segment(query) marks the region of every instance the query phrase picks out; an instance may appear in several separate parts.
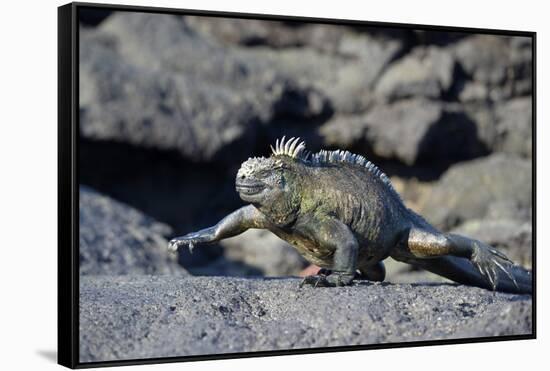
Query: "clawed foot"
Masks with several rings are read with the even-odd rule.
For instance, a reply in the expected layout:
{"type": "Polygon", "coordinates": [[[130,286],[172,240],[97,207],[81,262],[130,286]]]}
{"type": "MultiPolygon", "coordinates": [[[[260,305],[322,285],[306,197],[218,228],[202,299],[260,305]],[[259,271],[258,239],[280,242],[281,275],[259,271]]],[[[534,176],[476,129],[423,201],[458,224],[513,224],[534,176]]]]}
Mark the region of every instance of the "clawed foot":
{"type": "Polygon", "coordinates": [[[323,269],[322,269],[315,275],[306,276],[300,284],[300,287],[302,287],[306,284],[311,285],[314,287],[327,287],[346,286],[351,284],[356,274],[345,273],[339,272],[333,272],[323,269]]]}
{"type": "Polygon", "coordinates": [[[475,248],[471,260],[472,263],[491,286],[494,292],[496,290],[498,282],[498,272],[499,270],[505,273],[519,290],[518,285],[510,269],[515,264],[503,254],[490,246],[482,246],[475,244],[475,248]]]}
{"type": "Polygon", "coordinates": [[[191,253],[195,245],[196,244],[201,242],[201,236],[198,231],[193,233],[190,233],[184,236],[175,238],[170,241],[168,245],[169,251],[173,252],[177,252],[180,246],[184,246],[186,245],[191,253]]]}

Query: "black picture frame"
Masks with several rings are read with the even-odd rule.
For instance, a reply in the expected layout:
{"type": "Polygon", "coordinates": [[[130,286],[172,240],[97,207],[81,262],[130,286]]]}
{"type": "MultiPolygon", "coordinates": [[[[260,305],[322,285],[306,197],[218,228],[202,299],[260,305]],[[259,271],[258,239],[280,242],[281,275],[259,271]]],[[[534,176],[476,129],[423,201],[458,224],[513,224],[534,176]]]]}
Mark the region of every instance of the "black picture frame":
{"type": "Polygon", "coordinates": [[[536,32],[410,24],[289,16],[166,8],[76,2],[58,7],[58,363],[69,368],[80,368],[129,365],[255,357],[388,348],[392,348],[471,343],[536,339],[537,275],[536,242],[536,65],[536,32]],[[445,340],[436,340],[386,344],[361,345],[310,349],[267,351],[258,352],[157,358],[81,363],[79,359],[79,237],[78,144],[79,122],[79,38],[78,11],[83,8],[91,8],[114,11],[143,12],[185,15],[202,15],[214,17],[310,22],[326,24],[355,25],[438,31],[492,34],[497,35],[522,36],[531,38],[533,47],[532,70],[532,80],[533,93],[532,106],[533,160],[532,175],[533,203],[532,211],[533,231],[533,258],[532,271],[533,279],[532,334],[445,340]]]}

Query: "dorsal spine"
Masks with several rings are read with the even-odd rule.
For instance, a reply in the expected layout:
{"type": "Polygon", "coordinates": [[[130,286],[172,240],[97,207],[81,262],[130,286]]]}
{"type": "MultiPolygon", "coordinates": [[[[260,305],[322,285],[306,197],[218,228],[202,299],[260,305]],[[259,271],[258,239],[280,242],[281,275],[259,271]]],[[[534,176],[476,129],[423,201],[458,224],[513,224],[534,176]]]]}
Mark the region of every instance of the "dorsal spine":
{"type": "Polygon", "coordinates": [[[307,164],[316,165],[332,163],[346,163],[360,166],[365,168],[376,177],[378,177],[401,201],[401,198],[392,185],[390,180],[378,167],[361,155],[354,154],[348,151],[340,150],[331,151],[323,150],[313,154],[305,150],[305,143],[298,138],[292,138],[286,142],[284,135],[281,140],[277,139],[275,146],[271,148],[274,157],[283,156],[287,156],[302,161],[307,164]]]}
{"type": "Polygon", "coordinates": [[[361,155],[355,154],[348,151],[339,150],[331,151],[322,150],[317,153],[312,154],[310,159],[306,161],[313,165],[316,165],[328,163],[346,163],[363,167],[375,176],[379,178],[399,199],[401,199],[398,193],[394,189],[388,176],[384,173],[374,164],[361,155]]]}

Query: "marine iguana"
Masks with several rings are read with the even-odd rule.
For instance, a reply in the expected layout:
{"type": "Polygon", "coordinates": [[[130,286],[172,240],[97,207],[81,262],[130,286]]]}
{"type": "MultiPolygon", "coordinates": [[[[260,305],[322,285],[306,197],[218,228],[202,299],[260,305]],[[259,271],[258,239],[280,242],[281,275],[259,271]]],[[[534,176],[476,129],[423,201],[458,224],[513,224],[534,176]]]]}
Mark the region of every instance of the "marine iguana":
{"type": "Polygon", "coordinates": [[[417,214],[406,207],[387,176],[363,156],[340,150],[332,151],[322,150],[314,155],[306,150],[305,143],[298,138],[277,140],[270,157],[252,157],[242,164],[236,175],[236,189],[242,200],[250,204],[231,213],[214,226],[173,239],[169,244],[169,249],[175,251],[184,244],[192,250],[195,245],[213,242],[240,234],[250,228],[267,229],[296,248],[308,261],[321,267],[318,274],[305,277],[302,283],[316,286],[341,286],[351,284],[356,277],[376,281],[384,281],[385,269],[382,261],[388,257],[417,266],[460,283],[506,292],[519,293],[532,293],[531,272],[513,264],[503,253],[480,241],[454,234],[442,233],[417,214]]]}

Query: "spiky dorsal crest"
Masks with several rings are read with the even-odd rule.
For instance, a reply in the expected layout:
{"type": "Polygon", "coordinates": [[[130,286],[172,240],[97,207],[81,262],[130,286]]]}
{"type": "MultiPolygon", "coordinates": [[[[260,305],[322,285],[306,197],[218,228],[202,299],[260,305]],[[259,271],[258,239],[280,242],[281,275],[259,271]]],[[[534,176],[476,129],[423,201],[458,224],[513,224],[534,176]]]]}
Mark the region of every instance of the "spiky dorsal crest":
{"type": "Polygon", "coordinates": [[[391,191],[400,199],[400,197],[393,187],[389,178],[374,164],[361,155],[354,154],[348,151],[338,150],[332,151],[322,150],[312,155],[307,149],[304,141],[300,142],[300,138],[292,138],[286,142],[284,135],[281,140],[277,139],[274,147],[270,146],[274,156],[284,155],[299,159],[313,166],[332,163],[346,163],[360,166],[367,169],[371,173],[377,177],[388,186],[391,191]]]}
{"type": "Polygon", "coordinates": [[[307,161],[307,156],[305,152],[305,141],[300,141],[300,137],[294,137],[289,140],[285,142],[285,136],[283,136],[281,140],[277,139],[275,144],[275,148],[270,145],[273,155],[278,156],[286,156],[307,161]]]}

